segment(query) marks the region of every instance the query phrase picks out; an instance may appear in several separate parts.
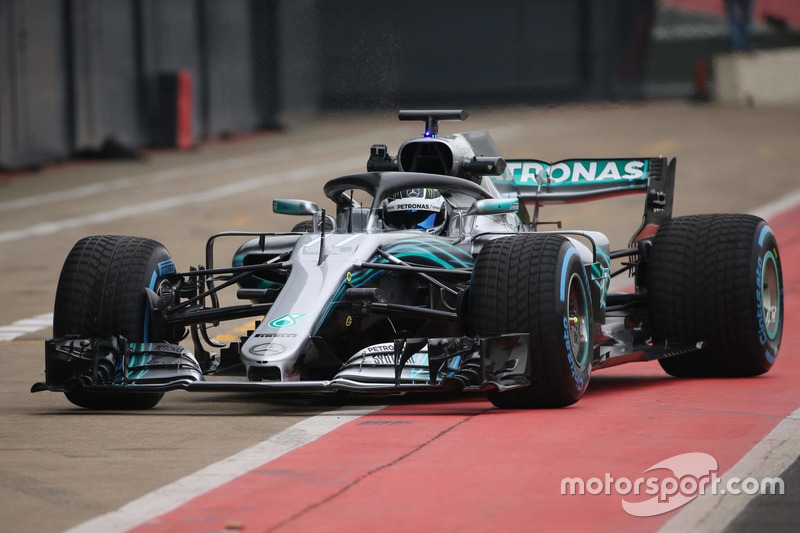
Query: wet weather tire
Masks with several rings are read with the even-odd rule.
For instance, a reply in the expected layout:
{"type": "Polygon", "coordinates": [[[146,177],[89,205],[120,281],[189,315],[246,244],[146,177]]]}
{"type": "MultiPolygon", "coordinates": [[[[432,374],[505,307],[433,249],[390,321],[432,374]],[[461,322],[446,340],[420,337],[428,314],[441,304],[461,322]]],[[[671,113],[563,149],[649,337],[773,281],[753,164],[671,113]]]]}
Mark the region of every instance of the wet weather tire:
{"type": "Polygon", "coordinates": [[[514,333],[530,333],[531,363],[531,386],[505,391],[493,390],[486,392],[490,401],[499,408],[553,408],[571,405],[581,398],[588,384],[593,353],[592,308],[587,277],[578,252],[569,240],[559,235],[521,234],[495,240],[485,245],[479,254],[474,266],[470,291],[472,321],[475,332],[479,335],[514,333]]]}
{"type": "MultiPolygon", "coordinates": [[[[145,287],[152,287],[164,266],[171,263],[170,255],[163,245],[153,240],[123,236],[92,236],[79,240],[70,252],[62,268],[55,299],[53,334],[56,339],[71,334],[87,336],[121,335],[133,342],[163,341],[163,333],[150,323],[145,287]]],[[[162,399],[163,393],[89,393],[82,391],[64,392],[72,404],[91,409],[135,410],[153,408],[162,399]]]]}
{"type": "Polygon", "coordinates": [[[767,372],[775,361],[781,340],[784,310],[781,264],[776,239],[768,225],[760,218],[748,215],[701,215],[675,218],[660,228],[654,239],[648,272],[649,301],[654,344],[677,345],[704,342],[701,350],[659,360],[666,373],[679,377],[742,377],[758,375],[767,372]]]}

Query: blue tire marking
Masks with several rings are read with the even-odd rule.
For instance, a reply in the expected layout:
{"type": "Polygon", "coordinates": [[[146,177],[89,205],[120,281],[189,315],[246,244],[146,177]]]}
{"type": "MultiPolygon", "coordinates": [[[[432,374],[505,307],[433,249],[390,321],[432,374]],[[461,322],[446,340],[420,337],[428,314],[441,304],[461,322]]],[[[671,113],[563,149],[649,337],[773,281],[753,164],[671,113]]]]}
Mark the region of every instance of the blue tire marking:
{"type": "Polygon", "coordinates": [[[761,233],[760,234],[758,242],[759,246],[763,246],[763,243],[767,235],[772,233],[771,228],[767,225],[765,225],[762,229],[761,233]]]}
{"type": "Polygon", "coordinates": [[[565,300],[565,294],[567,279],[566,280],[567,271],[569,264],[569,260],[573,254],[577,254],[575,247],[570,247],[567,251],[564,257],[562,266],[561,281],[561,285],[560,298],[563,303],[565,300]]]}
{"type": "MultiPolygon", "coordinates": [[[[149,342],[149,318],[150,310],[149,299],[146,299],[146,305],[145,310],[144,323],[143,342],[145,343],[149,342]]],[[[150,290],[154,289],[156,281],[158,277],[158,271],[153,271],[150,282],[149,286],[150,290]]]]}
{"type": "Polygon", "coordinates": [[[176,269],[174,263],[172,259],[169,259],[158,263],[158,271],[160,276],[168,274],[172,274],[176,273],[176,269]]]}

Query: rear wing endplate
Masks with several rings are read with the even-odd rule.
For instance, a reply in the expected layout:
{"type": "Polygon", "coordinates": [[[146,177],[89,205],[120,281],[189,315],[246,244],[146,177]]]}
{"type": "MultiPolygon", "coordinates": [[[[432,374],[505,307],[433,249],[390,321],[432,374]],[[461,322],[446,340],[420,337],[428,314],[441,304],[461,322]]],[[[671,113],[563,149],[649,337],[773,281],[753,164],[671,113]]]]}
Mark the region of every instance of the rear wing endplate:
{"type": "Polygon", "coordinates": [[[500,192],[505,196],[517,197],[521,204],[534,206],[575,203],[641,193],[646,194],[645,208],[642,225],[632,239],[632,243],[652,237],[660,225],[672,217],[673,195],[676,163],[674,158],[668,162],[665,157],[653,158],[605,159],[570,159],[550,163],[533,159],[506,159],[506,172],[492,180],[500,192]]]}

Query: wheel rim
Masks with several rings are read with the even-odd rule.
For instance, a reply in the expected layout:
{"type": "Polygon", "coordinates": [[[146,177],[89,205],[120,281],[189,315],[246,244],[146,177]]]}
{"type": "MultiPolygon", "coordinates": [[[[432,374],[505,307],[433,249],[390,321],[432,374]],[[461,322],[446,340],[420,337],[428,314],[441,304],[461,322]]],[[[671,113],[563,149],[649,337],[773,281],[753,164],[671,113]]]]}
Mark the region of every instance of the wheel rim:
{"type": "Polygon", "coordinates": [[[570,355],[578,366],[582,368],[587,364],[589,351],[588,338],[589,325],[588,308],[585,288],[581,276],[574,272],[569,280],[567,306],[567,330],[570,347],[570,355]]]}
{"type": "Polygon", "coordinates": [[[770,340],[774,340],[777,336],[780,320],[780,285],[778,281],[778,271],[777,262],[773,254],[770,250],[765,256],[763,264],[763,270],[761,286],[762,298],[762,320],[768,336],[770,340]]]}

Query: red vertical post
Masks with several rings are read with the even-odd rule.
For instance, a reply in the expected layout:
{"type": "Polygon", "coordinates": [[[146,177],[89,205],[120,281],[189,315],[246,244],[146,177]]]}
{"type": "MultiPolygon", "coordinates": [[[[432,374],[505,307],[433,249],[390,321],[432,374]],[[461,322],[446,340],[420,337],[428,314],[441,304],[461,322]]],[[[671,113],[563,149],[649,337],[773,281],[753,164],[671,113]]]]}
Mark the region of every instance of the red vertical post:
{"type": "Polygon", "coordinates": [[[187,149],[193,147],[192,124],[193,97],[192,74],[189,70],[182,70],[177,73],[177,85],[176,126],[176,145],[178,149],[187,149]]]}
{"type": "Polygon", "coordinates": [[[694,92],[693,99],[700,101],[708,101],[710,97],[708,80],[709,76],[709,70],[707,62],[702,59],[698,59],[695,64],[694,83],[694,92]]]}

